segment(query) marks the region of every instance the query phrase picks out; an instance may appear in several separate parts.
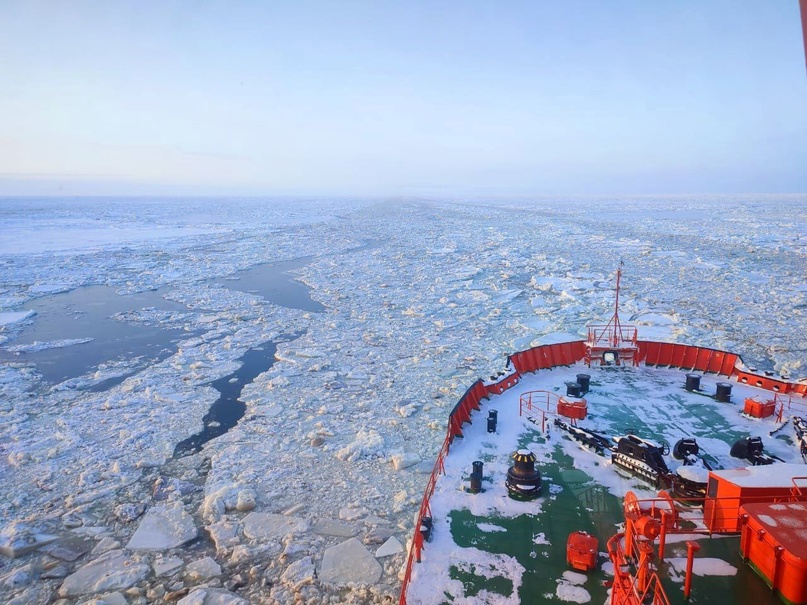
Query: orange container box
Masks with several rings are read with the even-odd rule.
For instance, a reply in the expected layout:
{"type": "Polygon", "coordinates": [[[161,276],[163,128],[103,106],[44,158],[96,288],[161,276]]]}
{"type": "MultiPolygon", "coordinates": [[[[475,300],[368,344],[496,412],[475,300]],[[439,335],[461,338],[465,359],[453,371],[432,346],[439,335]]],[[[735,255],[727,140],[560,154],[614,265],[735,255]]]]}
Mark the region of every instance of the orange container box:
{"type": "Polygon", "coordinates": [[[745,401],[743,413],[756,418],[765,418],[771,416],[775,413],[776,404],[774,400],[766,401],[760,401],[754,398],[746,398],[745,401]]]}
{"type": "Polygon", "coordinates": [[[558,402],[557,407],[558,414],[567,418],[581,420],[586,418],[587,414],[587,403],[585,399],[570,398],[566,397],[561,397],[558,402]]]}
{"type": "Polygon", "coordinates": [[[568,537],[567,544],[567,563],[574,569],[582,571],[587,571],[595,569],[597,564],[598,550],[598,539],[584,531],[572,532],[568,537]]]}
{"type": "Polygon", "coordinates": [[[741,532],[740,507],[745,505],[762,503],[766,504],[788,499],[795,491],[802,491],[807,483],[807,467],[803,464],[790,464],[783,463],[778,464],[731,469],[724,469],[709,472],[706,497],[704,501],[704,522],[711,533],[737,533],[741,532]]]}
{"type": "Polygon", "coordinates": [[[756,503],[743,505],[740,510],[744,523],[741,534],[740,549],[743,557],[787,603],[798,605],[807,604],[807,504],[799,502],[782,502],[780,503],[756,503]]]}

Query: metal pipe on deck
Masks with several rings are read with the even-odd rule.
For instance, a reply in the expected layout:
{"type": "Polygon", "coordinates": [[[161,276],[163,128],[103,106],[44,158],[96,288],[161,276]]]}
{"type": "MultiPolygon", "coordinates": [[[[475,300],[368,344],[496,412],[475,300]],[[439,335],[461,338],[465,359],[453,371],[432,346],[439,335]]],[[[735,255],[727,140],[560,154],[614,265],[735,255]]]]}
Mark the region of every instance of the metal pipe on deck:
{"type": "Polygon", "coordinates": [[[688,600],[691,592],[691,584],[694,561],[694,554],[700,549],[700,545],[692,541],[686,541],[687,549],[687,560],[685,580],[684,591],[684,598],[688,600]]]}

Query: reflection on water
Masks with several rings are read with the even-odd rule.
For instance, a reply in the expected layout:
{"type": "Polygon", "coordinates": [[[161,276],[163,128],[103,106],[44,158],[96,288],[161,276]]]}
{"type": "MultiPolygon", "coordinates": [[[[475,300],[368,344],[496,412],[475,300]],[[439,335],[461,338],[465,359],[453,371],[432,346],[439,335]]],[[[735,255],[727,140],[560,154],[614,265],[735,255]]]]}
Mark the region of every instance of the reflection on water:
{"type": "Polygon", "coordinates": [[[314,312],[321,312],[325,310],[324,306],[311,298],[309,287],[294,278],[289,272],[299,269],[311,262],[311,256],[298,259],[268,264],[263,264],[238,272],[227,278],[216,282],[230,289],[259,295],[271,302],[280,306],[314,312]]]}
{"type": "MultiPolygon", "coordinates": [[[[167,312],[188,312],[184,305],[163,298],[162,294],[171,288],[120,296],[112,286],[92,285],[40,298],[25,304],[24,309],[36,311],[32,321],[21,329],[19,335],[0,349],[0,362],[30,363],[36,367],[45,383],[54,384],[84,376],[106,363],[126,362],[126,372],[100,380],[88,388],[93,391],[102,391],[111,388],[148,365],[160,362],[175,353],[179,341],[201,333],[158,323],[129,323],[112,318],[115,314],[150,309],[167,312]],[[7,348],[48,342],[92,339],[82,343],[59,348],[13,352],[7,348]]],[[[230,289],[260,295],[270,303],[311,312],[322,312],[326,307],[311,298],[308,286],[294,278],[292,272],[306,266],[315,257],[304,257],[287,261],[258,265],[215,281],[230,289]]],[[[375,249],[381,246],[383,242],[369,241],[345,252],[346,254],[375,249]]]]}
{"type": "MultiPolygon", "coordinates": [[[[40,298],[25,305],[25,310],[36,311],[31,323],[23,327],[18,337],[5,345],[14,347],[66,340],[91,340],[70,346],[17,352],[0,349],[0,362],[33,363],[46,383],[55,384],[91,373],[102,364],[111,362],[132,361],[126,373],[102,380],[92,386],[91,391],[101,391],[115,386],[147,365],[158,363],[176,352],[176,343],[202,331],[188,331],[163,324],[129,323],[112,318],[116,314],[151,308],[167,312],[187,312],[185,305],[165,299],[161,294],[169,288],[127,295],[116,294],[115,288],[104,285],[92,285],[40,298]]],[[[238,280],[229,279],[219,282],[231,289],[257,293],[273,304],[310,311],[323,311],[325,307],[310,298],[308,287],[286,273],[304,266],[311,260],[307,258],[259,266],[237,273],[238,280]]]]}
{"type": "MultiPolygon", "coordinates": [[[[67,347],[14,353],[0,348],[0,362],[21,362],[34,364],[46,383],[57,383],[83,375],[105,362],[143,358],[151,363],[165,359],[176,350],[176,342],[194,333],[159,325],[132,324],[112,319],[113,314],[148,308],[171,312],[188,310],[183,305],[164,299],[158,292],[152,291],[129,295],[118,295],[111,286],[94,285],[44,297],[25,305],[25,309],[37,312],[32,323],[24,327],[19,336],[6,346],[19,346],[42,342],[93,338],[88,342],[67,347]]],[[[122,380],[122,376],[104,381],[106,389],[122,380]]]]}

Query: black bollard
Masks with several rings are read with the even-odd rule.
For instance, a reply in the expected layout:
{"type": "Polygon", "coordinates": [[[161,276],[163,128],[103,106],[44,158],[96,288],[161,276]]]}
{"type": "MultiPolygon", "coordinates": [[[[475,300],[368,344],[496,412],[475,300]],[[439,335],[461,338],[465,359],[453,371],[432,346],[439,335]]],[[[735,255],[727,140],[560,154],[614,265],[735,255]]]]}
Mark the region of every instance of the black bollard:
{"type": "Polygon", "coordinates": [[[425,542],[430,540],[433,524],[433,519],[429,516],[423,516],[421,522],[420,531],[425,542]]]}
{"type": "Polygon", "coordinates": [[[511,498],[522,500],[528,500],[536,498],[541,494],[542,486],[542,482],[540,473],[535,467],[536,456],[529,450],[519,450],[511,455],[514,464],[508,470],[505,485],[511,498]]]}
{"type": "Polygon", "coordinates": [[[470,475],[470,483],[469,492],[474,494],[482,492],[482,475],[475,472],[470,475]]]}
{"type": "Polygon", "coordinates": [[[567,393],[566,391],[567,396],[578,398],[581,396],[581,392],[582,388],[580,384],[576,382],[566,382],[567,393]]]}
{"type": "Polygon", "coordinates": [[[590,374],[581,373],[576,375],[577,382],[581,387],[582,393],[587,393],[590,389],[590,374]]]}
{"type": "Polygon", "coordinates": [[[687,391],[700,391],[700,382],[701,376],[698,374],[686,374],[686,378],[685,387],[687,391]]]}
{"type": "Polygon", "coordinates": [[[716,390],[715,399],[719,402],[723,402],[725,403],[730,402],[731,396],[732,385],[730,383],[722,382],[718,382],[716,385],[716,390]]]}
{"type": "Polygon", "coordinates": [[[487,433],[495,433],[497,426],[497,410],[490,410],[487,421],[487,433]]]}

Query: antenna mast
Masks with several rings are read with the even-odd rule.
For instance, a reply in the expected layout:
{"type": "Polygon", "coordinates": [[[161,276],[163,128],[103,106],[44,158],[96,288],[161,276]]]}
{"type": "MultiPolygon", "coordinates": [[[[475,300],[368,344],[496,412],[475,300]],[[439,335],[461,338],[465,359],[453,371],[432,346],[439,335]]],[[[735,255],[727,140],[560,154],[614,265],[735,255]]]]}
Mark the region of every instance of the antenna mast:
{"type": "Polygon", "coordinates": [[[621,284],[621,275],[624,262],[620,261],[616,274],[616,289],[613,315],[605,325],[589,325],[586,343],[586,361],[589,366],[593,364],[602,365],[622,365],[626,363],[638,364],[638,344],[636,327],[632,325],[622,325],[619,316],[619,296],[621,284]]]}
{"type": "Polygon", "coordinates": [[[612,320],[614,328],[612,345],[617,346],[621,338],[621,326],[618,314],[620,282],[621,278],[621,268],[625,262],[621,261],[617,271],[615,305],[614,314],[612,320]]]}

